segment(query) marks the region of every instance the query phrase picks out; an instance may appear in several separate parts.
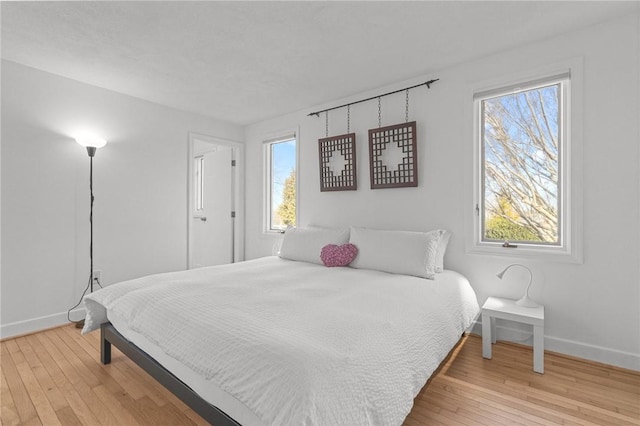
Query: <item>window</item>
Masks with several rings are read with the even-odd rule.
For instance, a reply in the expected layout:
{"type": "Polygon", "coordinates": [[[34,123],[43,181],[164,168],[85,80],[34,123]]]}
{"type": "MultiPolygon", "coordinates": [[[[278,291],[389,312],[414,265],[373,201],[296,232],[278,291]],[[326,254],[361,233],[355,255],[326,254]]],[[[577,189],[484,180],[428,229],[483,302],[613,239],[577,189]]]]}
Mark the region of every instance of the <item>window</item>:
{"type": "Polygon", "coordinates": [[[284,137],[265,141],[266,194],[265,199],[266,222],[265,231],[270,232],[282,232],[289,226],[296,226],[297,174],[297,151],[295,134],[284,137]]]}
{"type": "Polygon", "coordinates": [[[569,73],[495,89],[474,94],[474,104],[477,171],[475,181],[476,195],[474,235],[476,248],[487,248],[496,252],[502,251],[509,254],[554,253],[571,254],[571,192],[569,163],[569,99],[571,78],[569,73]]]}

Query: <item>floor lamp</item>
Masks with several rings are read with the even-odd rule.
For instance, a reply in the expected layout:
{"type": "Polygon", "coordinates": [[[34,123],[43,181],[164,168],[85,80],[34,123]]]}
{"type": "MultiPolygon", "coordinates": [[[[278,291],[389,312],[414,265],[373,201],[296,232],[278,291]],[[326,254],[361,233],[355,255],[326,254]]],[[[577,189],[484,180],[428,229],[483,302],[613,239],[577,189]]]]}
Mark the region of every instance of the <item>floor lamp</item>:
{"type": "MultiPolygon", "coordinates": [[[[68,315],[70,311],[80,305],[84,296],[87,292],[93,292],[94,277],[93,262],[93,206],[94,202],[93,187],[93,158],[95,155],[97,149],[106,146],[107,141],[92,135],[83,135],[76,138],[76,142],[82,146],[86,147],[88,155],[90,159],[90,173],[89,177],[90,199],[90,213],[89,217],[90,225],[90,248],[89,252],[90,258],[90,268],[89,281],[83,293],[79,302],[74,307],[69,310],[68,315]]],[[[84,318],[82,320],[75,322],[77,328],[82,328],[84,325],[84,318]]]]}

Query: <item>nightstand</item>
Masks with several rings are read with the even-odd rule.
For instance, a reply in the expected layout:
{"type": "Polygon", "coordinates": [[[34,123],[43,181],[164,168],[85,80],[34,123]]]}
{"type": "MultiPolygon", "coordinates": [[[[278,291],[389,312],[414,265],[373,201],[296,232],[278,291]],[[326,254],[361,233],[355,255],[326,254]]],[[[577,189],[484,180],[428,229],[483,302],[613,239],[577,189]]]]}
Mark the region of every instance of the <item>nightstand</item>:
{"type": "Polygon", "coordinates": [[[540,306],[533,308],[518,306],[515,300],[493,297],[489,297],[484,304],[482,308],[482,332],[483,358],[492,359],[492,344],[496,342],[496,331],[495,320],[498,318],[533,325],[533,370],[538,373],[544,374],[544,306],[540,306]]]}

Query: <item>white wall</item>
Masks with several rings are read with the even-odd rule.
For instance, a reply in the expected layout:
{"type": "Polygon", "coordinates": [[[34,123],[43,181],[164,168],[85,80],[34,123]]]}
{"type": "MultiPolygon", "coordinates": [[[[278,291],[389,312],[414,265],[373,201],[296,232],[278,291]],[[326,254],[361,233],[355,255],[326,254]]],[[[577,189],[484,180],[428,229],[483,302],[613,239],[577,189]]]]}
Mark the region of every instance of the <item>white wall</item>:
{"type": "MultiPolygon", "coordinates": [[[[556,263],[535,261],[527,262],[536,274],[531,296],[546,305],[546,349],[640,370],[640,176],[639,172],[640,62],[640,21],[637,15],[520,48],[361,94],[253,125],[246,128],[247,170],[257,171],[247,176],[246,255],[248,259],[270,254],[277,237],[262,234],[263,189],[262,174],[262,141],[264,135],[280,129],[299,126],[299,224],[347,225],[422,230],[444,227],[454,232],[446,258],[446,266],[468,275],[482,303],[490,295],[517,298],[523,293],[523,284],[517,281],[499,281],[494,275],[513,260],[505,257],[467,254],[465,250],[465,209],[473,208],[470,192],[473,142],[469,137],[471,100],[468,96],[470,86],[477,82],[522,72],[578,57],[584,60],[583,122],[573,124],[582,127],[583,140],[575,140],[583,147],[583,226],[584,263],[580,264],[556,263]],[[377,127],[377,105],[375,101],[354,106],[351,110],[351,129],[357,133],[358,176],[359,190],[319,193],[317,139],[324,136],[324,118],[306,117],[309,112],[425,81],[433,77],[441,78],[431,89],[421,88],[411,91],[411,118],[418,121],[419,159],[419,188],[369,190],[367,129],[377,127]]],[[[383,126],[404,121],[404,94],[383,98],[383,126]]],[[[330,135],[346,133],[346,110],[330,114],[330,135]]],[[[528,338],[525,328],[506,323],[498,337],[516,340],[528,338]]]]}
{"type": "Polygon", "coordinates": [[[2,60],[2,129],[1,200],[2,206],[1,337],[33,331],[66,322],[66,311],[78,301],[87,282],[89,271],[89,158],[85,149],[76,144],[72,136],[77,129],[87,127],[108,140],[108,146],[98,150],[94,159],[94,269],[101,269],[105,284],[149,274],[186,268],[187,224],[187,165],[188,131],[239,141],[243,138],[242,128],[206,117],[175,110],[2,60]]]}

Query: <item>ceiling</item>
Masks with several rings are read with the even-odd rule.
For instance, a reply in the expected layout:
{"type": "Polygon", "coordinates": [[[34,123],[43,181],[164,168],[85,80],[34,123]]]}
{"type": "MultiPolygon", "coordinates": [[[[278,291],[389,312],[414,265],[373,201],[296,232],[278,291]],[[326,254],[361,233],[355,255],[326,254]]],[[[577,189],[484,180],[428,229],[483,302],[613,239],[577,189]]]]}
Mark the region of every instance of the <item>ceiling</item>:
{"type": "Polygon", "coordinates": [[[550,37],[630,13],[638,13],[640,2],[586,1],[490,2],[486,1],[338,2],[108,2],[4,2],[0,2],[1,14],[2,58],[83,82],[179,109],[202,114],[243,125],[307,108],[396,82],[432,73],[444,68],[519,45],[550,37]]]}

